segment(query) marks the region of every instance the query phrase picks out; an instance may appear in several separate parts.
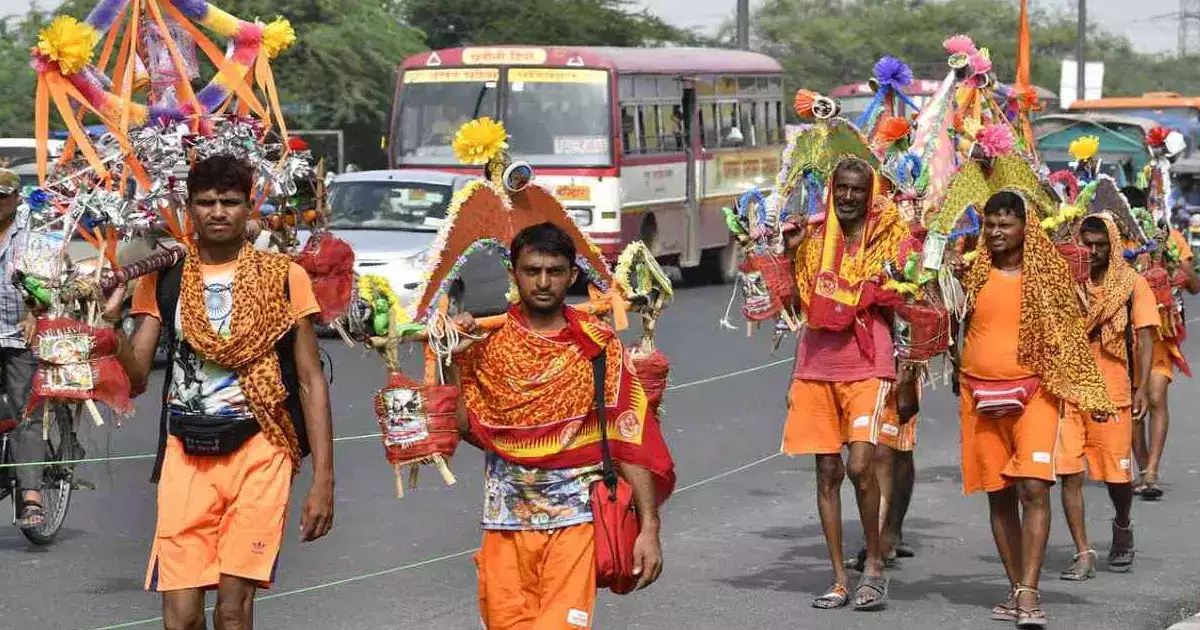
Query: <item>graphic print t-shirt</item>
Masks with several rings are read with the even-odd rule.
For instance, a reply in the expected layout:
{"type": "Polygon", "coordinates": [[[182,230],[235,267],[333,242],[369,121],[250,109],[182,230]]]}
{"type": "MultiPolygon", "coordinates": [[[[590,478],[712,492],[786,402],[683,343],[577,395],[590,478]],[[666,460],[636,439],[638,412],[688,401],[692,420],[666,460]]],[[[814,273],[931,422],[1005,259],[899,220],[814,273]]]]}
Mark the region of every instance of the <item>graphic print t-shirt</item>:
{"type": "MultiPolygon", "coordinates": [[[[186,345],[181,344],[175,357],[168,400],[170,410],[196,414],[227,416],[231,418],[249,418],[252,414],[235,372],[205,358],[186,345]]],[[[204,298],[208,318],[215,332],[223,336],[229,336],[233,309],[233,288],[235,284],[236,261],[219,265],[200,265],[204,284],[204,298]]],[[[313,292],[311,282],[304,269],[293,263],[290,267],[288,281],[292,310],[297,319],[317,313],[320,309],[313,292]]],[[[163,321],[156,302],[157,273],[141,277],[136,287],[131,312],[135,315],[148,315],[163,321]]],[[[178,306],[170,324],[175,328],[177,337],[181,336],[178,306]]]]}

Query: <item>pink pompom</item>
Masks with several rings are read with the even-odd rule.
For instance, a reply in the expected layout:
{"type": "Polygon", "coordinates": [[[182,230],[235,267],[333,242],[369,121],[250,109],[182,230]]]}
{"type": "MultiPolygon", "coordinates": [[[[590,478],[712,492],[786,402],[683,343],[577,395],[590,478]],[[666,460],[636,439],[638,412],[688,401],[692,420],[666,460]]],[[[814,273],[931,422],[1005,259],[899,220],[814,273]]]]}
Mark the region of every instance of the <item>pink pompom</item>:
{"type": "Polygon", "coordinates": [[[960,34],[950,37],[943,42],[944,49],[950,54],[963,54],[970,55],[978,51],[973,41],[969,36],[960,34]]]}
{"type": "Polygon", "coordinates": [[[1011,130],[1007,125],[997,124],[991,124],[982,128],[976,136],[976,142],[986,157],[993,158],[1003,155],[1011,151],[1015,143],[1015,139],[1011,130]]]}
{"type": "Polygon", "coordinates": [[[991,60],[978,51],[977,51],[970,55],[969,60],[973,70],[976,75],[986,74],[991,71],[993,66],[991,60]]]}

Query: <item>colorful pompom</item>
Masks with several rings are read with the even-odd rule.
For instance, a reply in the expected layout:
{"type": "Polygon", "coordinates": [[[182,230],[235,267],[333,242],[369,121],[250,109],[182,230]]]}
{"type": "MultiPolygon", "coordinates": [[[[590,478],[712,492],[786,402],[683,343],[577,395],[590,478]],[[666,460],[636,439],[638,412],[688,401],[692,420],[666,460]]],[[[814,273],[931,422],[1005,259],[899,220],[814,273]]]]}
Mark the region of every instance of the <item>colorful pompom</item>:
{"type": "Polygon", "coordinates": [[[72,75],[82,70],[91,63],[95,47],[99,43],[100,35],[93,27],[70,16],[59,16],[41,31],[36,49],[38,53],[58,64],[59,70],[63,75],[72,75]]]}
{"type": "Polygon", "coordinates": [[[465,123],[457,132],[453,141],[453,150],[456,157],[461,163],[471,165],[484,165],[508,148],[507,140],[508,135],[503,125],[487,116],[465,123]]]}

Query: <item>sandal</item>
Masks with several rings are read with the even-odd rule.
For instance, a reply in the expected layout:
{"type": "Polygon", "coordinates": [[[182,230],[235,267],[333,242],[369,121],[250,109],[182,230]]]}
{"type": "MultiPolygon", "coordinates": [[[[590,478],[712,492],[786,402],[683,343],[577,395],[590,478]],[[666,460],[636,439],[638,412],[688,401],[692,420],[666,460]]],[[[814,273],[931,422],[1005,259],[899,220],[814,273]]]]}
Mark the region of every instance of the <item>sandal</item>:
{"type": "Polygon", "coordinates": [[[889,579],[885,576],[870,576],[863,574],[860,579],[855,591],[853,606],[854,610],[865,612],[882,610],[887,607],[889,579]],[[864,602],[859,600],[864,596],[869,597],[864,602]]]}
{"type": "Polygon", "coordinates": [[[896,557],[901,558],[911,558],[915,557],[915,553],[912,547],[902,541],[896,543],[894,547],[895,551],[896,557]]]}
{"type": "Polygon", "coordinates": [[[846,587],[839,583],[834,583],[830,588],[828,592],[815,598],[812,602],[812,608],[829,610],[844,607],[848,602],[848,592],[846,587]]]}
{"type": "Polygon", "coordinates": [[[1014,590],[1014,594],[1018,599],[1021,593],[1032,593],[1036,599],[1035,605],[1031,608],[1024,608],[1018,603],[1016,607],[1017,616],[1016,623],[1016,628],[1024,630],[1036,630],[1045,628],[1048,623],[1048,618],[1046,614],[1042,609],[1040,605],[1040,595],[1039,590],[1023,586],[1017,586],[1014,590]]]}
{"type": "MultiPolygon", "coordinates": [[[[864,571],[865,567],[867,552],[865,548],[861,548],[854,558],[845,560],[843,564],[845,568],[860,572],[864,571]]],[[[898,550],[894,549],[890,555],[883,558],[883,563],[885,568],[892,568],[896,565],[899,554],[898,550]]]]}
{"type": "Polygon", "coordinates": [[[1017,610],[1015,590],[1010,590],[1005,601],[992,608],[990,619],[999,621],[1014,622],[1017,620],[1017,610]]]}
{"type": "Polygon", "coordinates": [[[1091,549],[1086,550],[1086,551],[1074,554],[1072,563],[1069,568],[1060,574],[1060,579],[1068,581],[1083,581],[1095,577],[1096,552],[1091,549]],[[1084,557],[1091,555],[1091,563],[1085,570],[1084,566],[1084,557]]]}
{"type": "Polygon", "coordinates": [[[1143,472],[1142,483],[1144,486],[1140,494],[1144,501],[1157,501],[1163,496],[1164,492],[1158,484],[1158,472],[1155,470],[1148,470],[1143,472]]]}
{"type": "Polygon", "coordinates": [[[1135,556],[1132,531],[1132,521],[1125,527],[1120,526],[1114,518],[1112,529],[1113,542],[1107,558],[1109,570],[1118,573],[1125,573],[1131,571],[1133,567],[1135,556]],[[1127,535],[1129,540],[1128,544],[1117,544],[1118,536],[1123,537],[1127,535]]]}
{"type": "Polygon", "coordinates": [[[29,529],[42,526],[45,522],[45,512],[44,507],[39,501],[29,500],[23,500],[22,515],[17,524],[21,529],[29,529]]]}

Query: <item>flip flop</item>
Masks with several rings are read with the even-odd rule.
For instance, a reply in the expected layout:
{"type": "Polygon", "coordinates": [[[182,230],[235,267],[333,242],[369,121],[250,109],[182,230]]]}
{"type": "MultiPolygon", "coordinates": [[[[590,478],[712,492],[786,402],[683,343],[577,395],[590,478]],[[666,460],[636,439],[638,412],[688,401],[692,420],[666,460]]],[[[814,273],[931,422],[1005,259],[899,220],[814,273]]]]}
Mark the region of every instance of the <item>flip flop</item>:
{"type": "Polygon", "coordinates": [[[1107,559],[1109,570],[1116,573],[1126,573],[1132,570],[1135,557],[1135,551],[1133,545],[1125,546],[1123,545],[1119,546],[1115,542],[1119,533],[1124,532],[1129,532],[1132,537],[1132,522],[1126,527],[1120,527],[1114,519],[1112,530],[1114,542],[1110,549],[1107,559]]]}
{"type": "Polygon", "coordinates": [[[1142,482],[1144,486],[1140,495],[1145,501],[1154,501],[1158,500],[1163,496],[1164,492],[1158,484],[1159,478],[1157,471],[1144,471],[1142,482]]]}
{"type": "MultiPolygon", "coordinates": [[[[844,561],[843,566],[846,568],[861,572],[864,571],[867,553],[865,548],[861,548],[854,558],[848,559],[844,561]]],[[[897,562],[899,555],[898,551],[894,549],[892,554],[883,558],[884,568],[894,568],[897,562]]]]}
{"type": "Polygon", "coordinates": [[[1047,627],[1048,621],[1048,617],[1040,605],[1040,592],[1036,589],[1022,586],[1018,586],[1015,590],[1015,594],[1019,597],[1020,593],[1027,592],[1035,594],[1037,603],[1031,608],[1024,608],[1017,604],[1017,612],[1016,627],[1020,630],[1039,630],[1047,627]]]}
{"type": "Polygon", "coordinates": [[[915,557],[915,553],[912,547],[904,542],[899,542],[894,545],[895,553],[898,558],[910,558],[915,557]]]}
{"type": "Polygon", "coordinates": [[[835,583],[830,588],[828,592],[815,598],[812,602],[812,608],[828,610],[844,607],[848,602],[848,591],[844,585],[835,583]]]}
{"type": "Polygon", "coordinates": [[[867,612],[883,610],[887,606],[888,602],[889,579],[885,576],[874,577],[863,574],[856,587],[853,605],[855,611],[867,612]],[[872,597],[864,603],[858,603],[859,596],[866,594],[872,597]]]}
{"type": "Polygon", "coordinates": [[[1006,600],[1002,603],[997,605],[992,609],[990,618],[997,621],[1014,622],[1017,620],[1017,610],[1015,592],[1010,590],[1006,600]]]}

